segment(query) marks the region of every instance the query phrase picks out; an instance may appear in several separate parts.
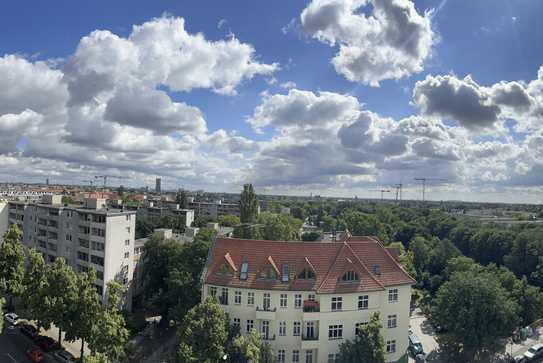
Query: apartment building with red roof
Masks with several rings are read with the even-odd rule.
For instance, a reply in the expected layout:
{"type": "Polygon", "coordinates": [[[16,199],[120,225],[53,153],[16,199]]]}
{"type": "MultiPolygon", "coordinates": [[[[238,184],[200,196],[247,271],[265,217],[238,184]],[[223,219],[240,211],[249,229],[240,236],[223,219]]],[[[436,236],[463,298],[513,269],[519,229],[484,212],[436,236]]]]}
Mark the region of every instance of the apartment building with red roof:
{"type": "Polygon", "coordinates": [[[226,238],[217,238],[211,249],[203,276],[202,298],[216,297],[234,324],[239,325],[243,335],[255,328],[271,346],[279,362],[327,363],[336,361],[341,343],[348,339],[353,340],[359,326],[368,322],[372,313],[379,312],[381,317],[388,362],[396,362],[404,358],[408,344],[409,311],[412,285],[415,281],[396,260],[395,255],[388,250],[374,237],[360,237],[347,234],[341,240],[332,242],[269,241],[226,238]]]}

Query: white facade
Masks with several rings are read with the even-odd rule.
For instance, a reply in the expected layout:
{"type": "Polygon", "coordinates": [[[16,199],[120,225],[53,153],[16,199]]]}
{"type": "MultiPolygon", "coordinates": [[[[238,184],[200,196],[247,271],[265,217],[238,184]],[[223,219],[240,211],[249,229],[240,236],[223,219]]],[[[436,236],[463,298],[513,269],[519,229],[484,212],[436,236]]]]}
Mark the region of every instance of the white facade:
{"type": "MultiPolygon", "coordinates": [[[[129,289],[134,267],[132,255],[134,250],[135,224],[136,215],[134,211],[126,211],[106,209],[100,200],[87,200],[85,206],[88,208],[82,208],[57,204],[57,199],[51,199],[49,204],[28,204],[20,202],[9,202],[9,223],[17,223],[23,231],[23,243],[29,247],[35,248],[42,253],[46,262],[52,262],[58,257],[64,258],[68,264],[77,271],[82,271],[92,267],[97,271],[96,288],[105,297],[105,288],[108,281],[115,280],[129,289]]],[[[130,289],[127,298],[127,307],[130,308],[130,289]]]]}
{"type": "Polygon", "coordinates": [[[389,287],[383,291],[350,293],[344,294],[319,294],[309,291],[284,291],[247,289],[217,286],[206,284],[203,290],[203,298],[215,294],[233,323],[239,323],[242,335],[248,333],[247,327],[251,325],[265,337],[277,357],[283,352],[285,358],[284,362],[296,362],[296,356],[300,357],[298,362],[315,363],[323,363],[334,362],[341,343],[348,339],[353,341],[355,337],[356,324],[368,322],[372,313],[379,312],[383,326],[382,333],[386,346],[395,351],[386,354],[387,362],[396,362],[405,355],[408,345],[409,310],[411,294],[411,285],[404,285],[389,287]],[[304,301],[313,299],[318,302],[320,307],[319,312],[311,312],[304,308],[304,301]],[[332,298],[341,298],[341,310],[332,310],[332,298]],[[269,307],[262,309],[266,303],[265,294],[269,295],[269,307]],[[364,300],[367,295],[367,306],[363,303],[359,306],[359,298],[364,300]],[[223,288],[227,291],[227,302],[223,297],[223,288]],[[337,336],[341,330],[341,337],[329,337],[330,333],[337,336]],[[301,301],[299,306],[295,300],[301,301]],[[389,303],[389,293],[392,299],[389,303]]]}
{"type": "Polygon", "coordinates": [[[2,243],[3,242],[3,238],[7,230],[8,226],[8,204],[6,201],[0,200],[0,243],[2,243]]]}

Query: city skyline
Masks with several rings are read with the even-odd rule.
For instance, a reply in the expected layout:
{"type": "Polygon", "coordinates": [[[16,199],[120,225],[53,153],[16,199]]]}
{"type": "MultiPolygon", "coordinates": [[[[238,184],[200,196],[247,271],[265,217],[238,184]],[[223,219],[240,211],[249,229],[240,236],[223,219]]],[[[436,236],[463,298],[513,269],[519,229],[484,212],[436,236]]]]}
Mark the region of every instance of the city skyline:
{"type": "Polygon", "coordinates": [[[380,197],[372,190],[404,183],[406,198],[418,199],[421,184],[414,178],[440,178],[439,185],[429,184],[428,199],[539,203],[542,190],[543,164],[538,156],[543,150],[543,68],[542,51],[543,29],[538,21],[543,5],[534,1],[407,1],[349,1],[317,0],[289,2],[279,9],[271,4],[242,2],[230,7],[209,2],[174,3],[162,0],[148,4],[119,1],[103,15],[104,2],[81,5],[62,1],[60,5],[19,3],[7,5],[0,22],[0,181],[78,183],[106,173],[131,178],[110,183],[131,186],[154,185],[156,177],[162,177],[162,189],[183,188],[235,192],[246,182],[254,183],[257,191],[268,194],[380,197]]]}

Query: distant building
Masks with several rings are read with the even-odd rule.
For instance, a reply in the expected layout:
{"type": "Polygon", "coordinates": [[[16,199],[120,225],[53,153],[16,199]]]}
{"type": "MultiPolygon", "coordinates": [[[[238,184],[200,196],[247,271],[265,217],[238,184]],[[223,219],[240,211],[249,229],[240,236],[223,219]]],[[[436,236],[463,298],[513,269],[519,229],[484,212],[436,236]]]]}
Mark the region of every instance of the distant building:
{"type": "Polygon", "coordinates": [[[384,339],[387,362],[407,361],[408,336],[411,287],[415,282],[400,265],[394,257],[375,237],[356,237],[348,235],[342,241],[326,243],[316,242],[293,242],[246,240],[219,237],[215,240],[202,275],[203,283],[202,300],[210,296],[216,298],[230,318],[232,324],[238,325],[243,335],[255,328],[270,346],[279,361],[315,363],[337,362],[340,344],[348,339],[353,341],[359,328],[368,322],[373,313],[379,312],[383,328],[381,332],[384,339]]]}
{"type": "Polygon", "coordinates": [[[191,226],[195,218],[195,214],[194,210],[188,209],[180,209],[178,204],[167,204],[167,206],[154,206],[154,203],[149,203],[149,206],[138,209],[137,213],[140,217],[158,220],[164,217],[171,217],[176,218],[181,217],[185,219],[184,225],[187,227],[191,226]]]}
{"type": "Polygon", "coordinates": [[[23,242],[26,246],[35,248],[43,255],[46,262],[54,262],[56,258],[61,257],[65,259],[68,265],[78,272],[86,270],[91,267],[96,270],[97,278],[95,283],[97,290],[103,297],[106,293],[105,288],[108,281],[114,280],[129,288],[127,298],[127,308],[130,309],[131,297],[130,287],[133,273],[132,255],[134,250],[135,222],[136,218],[135,211],[127,211],[107,208],[105,199],[87,198],[83,206],[67,206],[61,203],[62,195],[45,195],[39,203],[9,201],[8,218],[10,224],[17,224],[23,232],[23,242]]]}
{"type": "Polygon", "coordinates": [[[239,203],[224,203],[221,201],[209,202],[195,201],[189,199],[189,208],[194,210],[196,217],[204,218],[208,218],[214,220],[218,220],[219,217],[227,215],[232,215],[240,217],[240,207],[239,203]]]}
{"type": "Polygon", "coordinates": [[[157,193],[161,193],[161,178],[156,178],[155,187],[155,192],[157,193]]]}

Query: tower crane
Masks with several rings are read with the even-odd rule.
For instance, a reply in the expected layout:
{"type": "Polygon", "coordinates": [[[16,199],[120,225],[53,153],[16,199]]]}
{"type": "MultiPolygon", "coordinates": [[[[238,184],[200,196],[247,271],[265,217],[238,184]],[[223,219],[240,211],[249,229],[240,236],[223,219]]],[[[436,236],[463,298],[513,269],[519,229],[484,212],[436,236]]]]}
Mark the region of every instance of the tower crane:
{"type": "Polygon", "coordinates": [[[89,183],[89,186],[92,187],[94,183],[94,180],[82,180],[82,182],[87,183],[89,183]]]}
{"type": "Polygon", "coordinates": [[[426,193],[426,188],[427,182],[432,181],[444,181],[447,179],[437,178],[420,177],[418,178],[414,178],[414,180],[419,181],[421,182],[422,188],[422,200],[424,203],[425,199],[426,193]]]}
{"type": "Polygon", "coordinates": [[[395,200],[401,202],[402,200],[402,192],[403,184],[401,183],[397,184],[395,184],[394,187],[396,189],[395,194],[395,200]]]}
{"type": "Polygon", "coordinates": [[[386,189],[376,189],[372,190],[369,191],[377,191],[381,193],[381,200],[384,200],[384,193],[387,193],[392,192],[390,190],[386,189]]]}
{"type": "Polygon", "coordinates": [[[127,177],[118,176],[108,175],[99,175],[95,176],[95,179],[103,179],[103,188],[106,188],[107,184],[107,180],[108,178],[123,179],[130,179],[127,177]]]}

